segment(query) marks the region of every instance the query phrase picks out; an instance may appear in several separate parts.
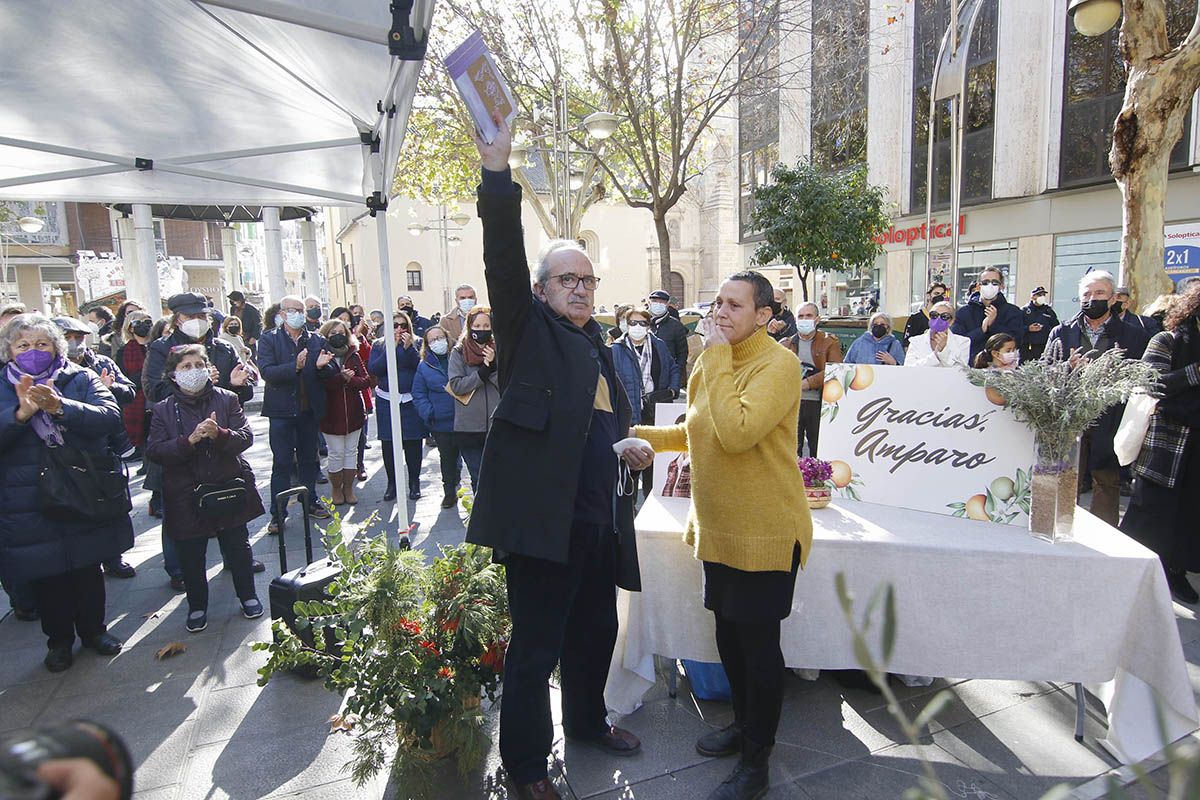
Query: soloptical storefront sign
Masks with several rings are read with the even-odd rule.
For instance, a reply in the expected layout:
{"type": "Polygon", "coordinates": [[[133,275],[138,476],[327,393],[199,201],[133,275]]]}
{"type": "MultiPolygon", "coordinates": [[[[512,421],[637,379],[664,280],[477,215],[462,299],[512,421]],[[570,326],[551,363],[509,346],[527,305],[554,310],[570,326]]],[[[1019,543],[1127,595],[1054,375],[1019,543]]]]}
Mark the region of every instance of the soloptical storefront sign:
{"type": "Polygon", "coordinates": [[[1200,222],[1165,226],[1165,236],[1164,267],[1169,277],[1176,283],[1188,277],[1200,276],[1200,222]]]}
{"type": "Polygon", "coordinates": [[[1032,431],[1012,414],[994,392],[971,384],[961,369],[841,364],[827,364],[820,435],[820,458],[832,462],[834,490],[839,497],[972,519],[1026,526],[1030,507],[1034,439],[1032,431]]]}

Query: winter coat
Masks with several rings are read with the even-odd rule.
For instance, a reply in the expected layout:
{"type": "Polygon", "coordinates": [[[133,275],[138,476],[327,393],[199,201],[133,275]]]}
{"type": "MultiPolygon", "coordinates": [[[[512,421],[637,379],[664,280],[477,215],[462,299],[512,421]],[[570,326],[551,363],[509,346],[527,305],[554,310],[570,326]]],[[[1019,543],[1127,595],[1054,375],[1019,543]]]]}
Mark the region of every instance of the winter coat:
{"type": "MultiPolygon", "coordinates": [[[[839,341],[837,337],[818,330],[814,335],[811,345],[814,362],[814,371],[805,377],[812,377],[812,389],[818,389],[824,385],[824,373],[827,363],[842,363],[843,357],[839,341]]],[[[799,357],[799,333],[785,341],[785,346],[799,357]]]]}
{"type": "Polygon", "coordinates": [[[789,309],[783,309],[780,314],[773,317],[772,321],[776,321],[784,323],[784,328],[777,333],[773,333],[769,334],[774,340],[782,343],[798,333],[795,316],[789,309]]]}
{"type": "MultiPolygon", "coordinates": [[[[113,377],[112,385],[108,387],[119,407],[123,409],[133,404],[138,396],[137,388],[118,366],[114,360],[88,348],[78,363],[94,372],[97,376],[106,371],[113,377]]],[[[109,446],[112,452],[118,455],[124,455],[134,450],[134,445],[123,424],[119,429],[109,436],[109,446]]]]}
{"type": "Polygon", "coordinates": [[[462,346],[456,346],[450,351],[448,369],[448,387],[457,395],[464,398],[470,394],[470,400],[465,404],[456,400],[455,409],[454,431],[461,433],[486,433],[490,430],[493,417],[500,403],[500,391],[499,378],[496,366],[498,359],[491,365],[472,366],[467,364],[462,346]]]}
{"type": "Polygon", "coordinates": [[[198,395],[190,396],[176,388],[172,396],[156,404],[153,409],[146,453],[148,459],[163,466],[163,528],[166,535],[175,541],[214,537],[219,531],[245,524],[263,514],[264,508],[255,485],[255,477],[249,465],[241,456],[253,444],[253,434],[236,394],[210,385],[198,395]],[[201,516],[196,508],[194,492],[199,485],[220,483],[241,477],[248,489],[245,501],[240,509],[222,518],[214,519],[201,516]],[[206,439],[194,445],[187,440],[198,424],[215,412],[220,431],[216,440],[206,439]]]}
{"type": "Polygon", "coordinates": [[[320,429],[325,434],[343,436],[359,431],[366,422],[365,407],[362,400],[362,390],[371,388],[371,380],[366,368],[356,350],[349,350],[343,362],[331,362],[331,366],[338,365],[335,372],[322,376],[326,395],[325,413],[320,422],[320,429]],[[348,380],[341,373],[342,368],[352,370],[356,375],[348,380]]]}
{"type": "MultiPolygon", "coordinates": [[[[377,379],[376,397],[378,438],[382,441],[391,441],[393,437],[391,413],[388,403],[393,397],[388,384],[385,339],[379,339],[373,344],[367,370],[377,379]]],[[[412,394],[414,380],[420,360],[416,345],[408,348],[396,345],[398,376],[398,395],[412,394]]],[[[427,432],[413,402],[399,403],[402,441],[424,440],[427,432]]]]}
{"type": "MultiPolygon", "coordinates": [[[[51,520],[41,513],[37,500],[41,460],[45,445],[31,425],[17,422],[14,416],[18,403],[14,386],[0,375],[0,577],[8,585],[55,575],[110,559],[133,547],[133,528],[128,516],[102,523],[51,520]]],[[[66,444],[89,452],[94,459],[113,459],[107,437],[121,430],[121,412],[113,396],[93,372],[69,362],[55,378],[54,385],[62,398],[63,416],[58,420],[66,444]]]]}
{"type": "Polygon", "coordinates": [[[325,344],[324,338],[318,334],[303,330],[297,340],[293,341],[285,326],[261,334],[258,343],[258,367],[265,384],[261,414],[266,417],[294,418],[301,413],[300,392],[302,388],[309,409],[318,421],[324,416],[326,397],[322,379],[336,370],[331,363],[322,368],[317,368],[317,361],[325,344]],[[306,349],[308,354],[303,370],[296,370],[296,358],[301,349],[306,349]]]}
{"type": "Polygon", "coordinates": [[[142,373],[148,347],[135,340],[131,340],[122,344],[113,358],[125,375],[135,385],[136,391],[134,402],[122,406],[122,411],[125,430],[130,441],[136,447],[143,447],[147,433],[147,407],[145,394],[142,385],[142,373]]]}
{"type": "Polygon", "coordinates": [[[651,333],[664,342],[668,350],[678,367],[681,385],[686,386],[688,374],[688,333],[687,329],[676,316],[667,313],[663,317],[651,320],[651,333]]]}
{"type": "Polygon", "coordinates": [[[242,326],[242,335],[247,343],[254,342],[262,336],[262,319],[261,310],[247,302],[238,310],[232,313],[240,319],[242,326]]]}
{"type": "Polygon", "coordinates": [[[1024,332],[1024,340],[1020,347],[1020,361],[1024,362],[1038,359],[1042,356],[1051,331],[1060,324],[1057,314],[1050,305],[1041,306],[1031,303],[1022,308],[1024,332]],[[1041,324],[1041,331],[1030,331],[1029,326],[1034,324],[1041,324]]]}
{"type": "Polygon", "coordinates": [[[430,352],[419,365],[414,379],[412,392],[416,409],[424,425],[431,431],[437,433],[453,432],[455,420],[457,402],[446,390],[448,378],[448,356],[441,358],[430,352]]]}
{"type": "Polygon", "coordinates": [[[142,384],[149,406],[169,397],[173,393],[174,385],[169,376],[165,375],[165,363],[170,350],[175,346],[201,344],[205,347],[209,362],[218,369],[219,377],[217,385],[221,388],[234,392],[243,404],[253,397],[254,389],[250,385],[234,387],[231,382],[232,371],[242,362],[232,346],[214,336],[209,332],[203,340],[198,341],[177,330],[170,335],[150,343],[143,368],[142,384]]]}
{"type": "Polygon", "coordinates": [[[905,361],[905,353],[900,343],[893,334],[889,334],[877,341],[871,332],[867,331],[852,343],[845,354],[844,363],[868,364],[877,365],[881,363],[876,358],[876,354],[880,352],[887,352],[895,359],[898,365],[903,365],[905,361]]]}
{"type": "MultiPolygon", "coordinates": [[[[372,413],[374,406],[374,389],[377,382],[368,372],[368,376],[370,381],[370,386],[361,392],[365,411],[368,416],[372,413]]],[[[372,346],[370,341],[364,337],[359,339],[359,346],[357,351],[361,362],[365,367],[369,362],[372,346]]]]}
{"type": "Polygon", "coordinates": [[[971,344],[968,362],[973,363],[976,355],[983,350],[987,340],[992,336],[1001,333],[1009,334],[1014,338],[1019,350],[1025,338],[1024,314],[1020,308],[1006,301],[1002,292],[992,302],[997,311],[997,316],[987,331],[983,331],[982,324],[985,317],[985,306],[982,300],[974,294],[967,304],[958,309],[951,330],[955,333],[970,338],[971,344]]]}
{"type": "Polygon", "coordinates": [[[902,337],[902,344],[906,350],[910,346],[913,339],[929,330],[929,309],[922,306],[922,308],[910,314],[906,322],[902,337]]]}
{"type": "Polygon", "coordinates": [[[623,336],[613,343],[612,350],[615,370],[635,411],[634,416],[645,424],[653,424],[653,406],[659,403],[669,402],[677,396],[680,388],[680,374],[678,366],[670,355],[664,342],[650,333],[644,341],[652,347],[651,376],[654,382],[654,393],[643,397],[643,376],[639,358],[629,345],[629,336],[623,336]]]}
{"type": "MultiPolygon", "coordinates": [[[[476,206],[483,225],[485,272],[497,346],[500,399],[485,446],[480,477],[466,540],[498,550],[498,559],[512,552],[566,564],[580,479],[601,374],[616,375],[611,350],[604,344],[602,327],[593,319],[582,328],[555,314],[550,307],[533,296],[521,221],[521,191],[505,173],[485,175],[476,206]]],[[[614,533],[617,539],[616,584],[630,590],[641,589],[633,522],[633,491],[618,493],[617,479],[611,489],[614,533]]],[[[634,410],[616,377],[612,387],[617,435],[627,436],[634,410]]],[[[686,332],[676,319],[672,321],[679,331],[677,364],[687,357],[686,332]]],[[[455,372],[453,361],[449,371],[453,384],[455,372]]]]}
{"type": "Polygon", "coordinates": [[[1159,370],[1159,404],[1153,416],[1137,462],[1134,468],[1137,475],[1168,488],[1176,488],[1182,473],[1189,447],[1196,447],[1194,432],[1200,424],[1200,331],[1194,317],[1172,331],[1158,333],[1151,339],[1142,359],[1159,370]]]}

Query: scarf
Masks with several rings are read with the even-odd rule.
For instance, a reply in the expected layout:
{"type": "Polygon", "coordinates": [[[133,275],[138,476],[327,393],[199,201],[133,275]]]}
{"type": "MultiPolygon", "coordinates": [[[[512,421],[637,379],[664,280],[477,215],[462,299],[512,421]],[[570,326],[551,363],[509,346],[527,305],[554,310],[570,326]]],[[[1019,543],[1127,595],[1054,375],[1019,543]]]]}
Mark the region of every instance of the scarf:
{"type": "MultiPolygon", "coordinates": [[[[467,365],[477,367],[483,365],[484,361],[484,348],[474,341],[468,333],[466,337],[461,340],[461,345],[467,365]]],[[[493,337],[492,345],[494,346],[495,342],[493,337]]]]}
{"type": "MultiPolygon", "coordinates": [[[[34,431],[47,446],[60,446],[65,444],[61,430],[53,419],[47,412],[39,410],[30,418],[30,423],[34,431]]],[[[67,362],[63,357],[59,355],[44,372],[38,375],[31,375],[35,385],[45,385],[52,384],[61,370],[65,367],[67,362]]],[[[5,374],[10,384],[17,386],[26,374],[19,369],[14,361],[10,361],[5,370],[5,374]]]]}
{"type": "Polygon", "coordinates": [[[624,340],[638,362],[641,370],[643,396],[656,390],[652,374],[653,355],[651,341],[649,335],[644,339],[640,347],[640,353],[637,346],[627,334],[624,340]]]}

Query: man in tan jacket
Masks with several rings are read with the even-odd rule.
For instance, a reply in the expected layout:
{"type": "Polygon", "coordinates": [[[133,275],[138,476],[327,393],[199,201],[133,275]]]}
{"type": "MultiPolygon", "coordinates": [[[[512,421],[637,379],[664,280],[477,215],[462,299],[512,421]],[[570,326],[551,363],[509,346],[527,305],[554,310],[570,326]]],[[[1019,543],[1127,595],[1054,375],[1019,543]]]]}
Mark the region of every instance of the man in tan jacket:
{"type": "Polygon", "coordinates": [[[836,337],[817,330],[819,319],[819,308],[815,303],[805,302],[796,312],[797,334],[789,339],[786,344],[801,360],[803,366],[802,397],[800,411],[797,454],[803,455],[804,443],[807,438],[810,456],[816,457],[817,453],[825,367],[827,363],[841,363],[843,358],[839,341],[836,337]]]}
{"type": "Polygon", "coordinates": [[[455,291],[455,307],[442,315],[438,324],[445,331],[452,346],[459,340],[466,315],[477,303],[477,296],[475,288],[469,284],[460,284],[455,291]]]}

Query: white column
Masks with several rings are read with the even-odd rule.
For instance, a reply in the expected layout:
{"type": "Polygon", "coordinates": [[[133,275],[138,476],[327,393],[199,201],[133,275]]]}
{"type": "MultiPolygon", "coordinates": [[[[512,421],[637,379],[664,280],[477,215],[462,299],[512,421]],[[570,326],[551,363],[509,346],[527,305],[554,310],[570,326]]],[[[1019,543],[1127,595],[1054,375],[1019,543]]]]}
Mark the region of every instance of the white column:
{"type": "MultiPolygon", "coordinates": [[[[271,303],[279,301],[287,292],[286,283],[284,273],[279,211],[277,207],[264,206],[262,210],[265,252],[268,274],[268,297],[271,303]]],[[[271,304],[264,300],[264,304],[271,304]]]]}
{"type": "Polygon", "coordinates": [[[230,224],[221,228],[221,244],[226,280],[226,294],[241,287],[241,277],[236,244],[235,230],[230,224]]]}
{"type": "Polygon", "coordinates": [[[315,238],[315,224],[310,220],[300,221],[300,228],[305,282],[305,294],[319,296],[325,305],[329,305],[328,286],[320,281],[317,250],[315,238]]]}
{"type": "Polygon", "coordinates": [[[145,204],[135,204],[131,207],[133,211],[133,221],[136,243],[140,289],[145,306],[154,317],[162,313],[163,299],[160,292],[151,207],[145,204]]]}
{"type": "Polygon", "coordinates": [[[145,302],[142,277],[140,273],[135,232],[132,218],[121,216],[117,221],[117,226],[124,272],[126,297],[141,302],[145,302]]]}

